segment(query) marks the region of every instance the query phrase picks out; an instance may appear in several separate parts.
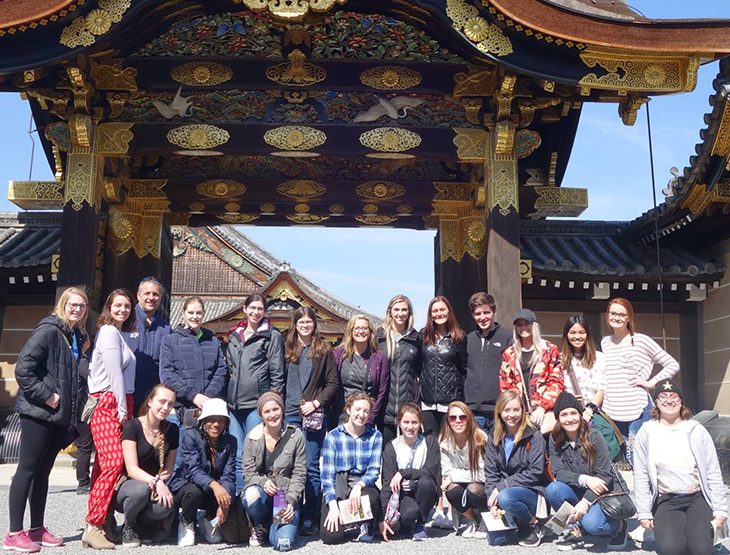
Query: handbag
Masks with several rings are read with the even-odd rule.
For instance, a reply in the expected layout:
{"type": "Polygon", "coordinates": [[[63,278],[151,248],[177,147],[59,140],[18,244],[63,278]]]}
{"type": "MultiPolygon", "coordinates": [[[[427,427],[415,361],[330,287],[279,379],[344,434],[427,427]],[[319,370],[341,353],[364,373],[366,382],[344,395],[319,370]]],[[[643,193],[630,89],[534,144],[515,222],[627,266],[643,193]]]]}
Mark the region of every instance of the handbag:
{"type": "Polygon", "coordinates": [[[302,429],[309,431],[319,431],[323,428],[324,424],[324,411],[321,407],[308,415],[302,417],[302,429]]]}
{"type": "Polygon", "coordinates": [[[636,507],[621,479],[612,464],[611,466],[612,471],[617,481],[616,483],[620,491],[616,491],[602,495],[598,499],[598,503],[605,515],[609,518],[616,520],[626,520],[632,517],[636,512],[636,507]]]}
{"type": "MultiPolygon", "coordinates": [[[[400,520],[400,513],[399,509],[400,501],[400,494],[392,494],[384,513],[384,520],[392,526],[397,524],[400,520]]],[[[412,468],[414,461],[416,451],[423,440],[423,436],[420,436],[411,449],[408,462],[406,466],[406,470],[412,468]]]]}
{"type": "Polygon", "coordinates": [[[93,413],[99,401],[99,397],[88,395],[87,399],[81,414],[80,420],[85,423],[90,424],[93,413]]]}

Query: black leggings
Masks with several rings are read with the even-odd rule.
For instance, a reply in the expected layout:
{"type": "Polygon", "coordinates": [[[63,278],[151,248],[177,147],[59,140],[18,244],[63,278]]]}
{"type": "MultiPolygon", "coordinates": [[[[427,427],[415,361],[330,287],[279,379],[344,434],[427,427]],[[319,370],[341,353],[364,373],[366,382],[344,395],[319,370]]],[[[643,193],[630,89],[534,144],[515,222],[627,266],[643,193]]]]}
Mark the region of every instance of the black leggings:
{"type": "MultiPolygon", "coordinates": [[[[197,509],[202,509],[206,511],[207,516],[215,514],[218,508],[218,503],[212,491],[206,492],[193,483],[188,483],[174,494],[174,499],[176,506],[180,506],[182,514],[182,520],[186,523],[194,523],[196,518],[197,509]]],[[[239,499],[234,497],[231,503],[241,503],[239,499]]]]}
{"type": "Polygon", "coordinates": [[[446,492],[446,497],[453,508],[460,513],[464,513],[471,508],[476,514],[485,511],[488,505],[488,498],[485,491],[483,483],[472,482],[474,483],[462,483],[450,484],[446,492]]]}
{"type": "Polygon", "coordinates": [[[17,470],[13,478],[9,493],[9,503],[10,533],[20,532],[23,528],[26,500],[30,500],[30,528],[34,529],[44,525],[44,515],[47,499],[49,476],[58,453],[64,446],[67,435],[67,427],[20,415],[20,444],[17,470]]]}
{"type": "Polygon", "coordinates": [[[713,531],[710,523],[713,517],[713,512],[700,492],[690,495],[662,496],[658,497],[653,512],[656,548],[659,555],[683,555],[687,553],[691,555],[711,555],[713,551],[713,531]]]}
{"type": "Polygon", "coordinates": [[[446,415],[446,413],[433,410],[424,410],[422,414],[422,420],[423,428],[426,434],[431,434],[438,436],[440,432],[443,420],[446,415]]]}
{"type": "Polygon", "coordinates": [[[425,524],[428,520],[429,513],[435,506],[439,496],[440,490],[431,477],[424,474],[415,482],[415,492],[413,488],[408,493],[401,490],[399,507],[400,513],[401,531],[411,531],[416,523],[425,524]]]}
{"type": "MultiPolygon", "coordinates": [[[[342,543],[347,540],[345,527],[340,523],[336,532],[329,532],[324,524],[329,513],[329,504],[323,503],[320,528],[320,538],[324,544],[337,544],[342,543]]],[[[375,486],[369,486],[362,489],[361,495],[369,497],[374,522],[377,526],[383,520],[382,513],[382,509],[380,496],[380,492],[375,486]]]]}
{"type": "Polygon", "coordinates": [[[93,439],[91,435],[89,424],[84,422],[77,422],[77,429],[81,435],[76,440],[77,451],[76,464],[76,477],[79,486],[90,487],[90,463],[91,457],[94,447],[93,439]]]}

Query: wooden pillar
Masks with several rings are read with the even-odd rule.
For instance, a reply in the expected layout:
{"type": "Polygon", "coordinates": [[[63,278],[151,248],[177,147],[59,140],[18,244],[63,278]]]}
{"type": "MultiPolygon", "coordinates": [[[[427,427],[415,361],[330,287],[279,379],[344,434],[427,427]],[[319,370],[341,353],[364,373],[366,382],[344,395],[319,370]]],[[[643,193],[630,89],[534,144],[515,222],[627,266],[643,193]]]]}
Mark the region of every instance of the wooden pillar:
{"type": "Polygon", "coordinates": [[[115,288],[124,287],[135,293],[139,282],[143,277],[152,276],[160,280],[166,292],[162,305],[163,316],[169,313],[170,292],[172,281],[172,247],[173,243],[170,231],[168,210],[169,202],[162,190],[166,180],[131,180],[130,191],[125,203],[110,208],[105,257],[103,290],[106,295],[115,288]]]}
{"type": "Polygon", "coordinates": [[[514,150],[514,125],[510,122],[500,122],[489,134],[485,172],[487,196],[487,246],[486,263],[487,285],[489,293],[495,297],[503,323],[508,323],[517,309],[522,306],[521,283],[519,268],[520,261],[518,183],[517,161],[514,150]]]}
{"type": "Polygon", "coordinates": [[[83,286],[89,295],[92,306],[97,307],[101,292],[98,249],[100,228],[99,217],[100,192],[103,175],[103,158],[99,153],[97,144],[96,129],[89,116],[77,114],[68,119],[72,145],[67,158],[65,178],[64,201],[60,255],[60,265],[57,286],[57,293],[70,286],[83,286]]]}

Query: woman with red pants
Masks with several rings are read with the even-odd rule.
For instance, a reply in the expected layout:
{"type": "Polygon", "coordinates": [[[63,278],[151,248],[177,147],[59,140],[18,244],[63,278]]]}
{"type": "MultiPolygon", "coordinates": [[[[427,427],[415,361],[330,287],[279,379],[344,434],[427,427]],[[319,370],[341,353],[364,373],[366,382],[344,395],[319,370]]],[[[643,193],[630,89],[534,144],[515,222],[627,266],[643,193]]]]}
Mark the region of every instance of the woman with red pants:
{"type": "MultiPolygon", "coordinates": [[[[115,289],[107,298],[97,324],[99,328],[96,338],[89,371],[88,384],[89,394],[99,400],[89,423],[97,453],[91,477],[91,488],[86,519],[87,524],[82,537],[82,545],[96,549],[114,549],[114,543],[106,536],[102,527],[107,519],[115,485],[121,474],[123,466],[121,439],[122,424],[133,416],[133,398],[136,362],[135,356],[122,337],[122,332],[134,331],[135,323],[134,304],[132,294],[123,289],[115,289]]],[[[113,512],[108,515],[113,519],[113,512]]]]}

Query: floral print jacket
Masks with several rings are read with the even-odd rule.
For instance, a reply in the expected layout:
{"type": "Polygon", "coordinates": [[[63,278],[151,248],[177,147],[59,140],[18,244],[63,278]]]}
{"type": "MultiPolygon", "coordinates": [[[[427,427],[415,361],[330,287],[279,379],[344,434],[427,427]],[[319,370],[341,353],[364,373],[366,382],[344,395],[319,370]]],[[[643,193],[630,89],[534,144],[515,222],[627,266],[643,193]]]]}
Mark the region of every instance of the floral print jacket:
{"type": "MultiPolygon", "coordinates": [[[[564,376],[561,364],[560,352],[556,345],[545,340],[546,347],[541,354],[541,360],[536,364],[531,376],[529,389],[532,408],[539,406],[543,407],[546,411],[551,411],[555,401],[564,389],[564,376]]],[[[514,344],[503,353],[500,374],[500,391],[516,389],[524,396],[523,375],[514,344]]]]}

